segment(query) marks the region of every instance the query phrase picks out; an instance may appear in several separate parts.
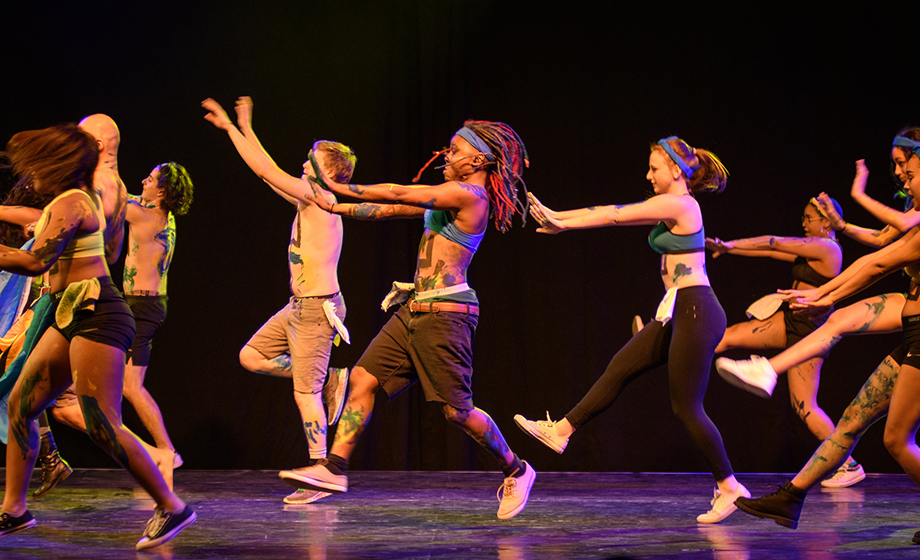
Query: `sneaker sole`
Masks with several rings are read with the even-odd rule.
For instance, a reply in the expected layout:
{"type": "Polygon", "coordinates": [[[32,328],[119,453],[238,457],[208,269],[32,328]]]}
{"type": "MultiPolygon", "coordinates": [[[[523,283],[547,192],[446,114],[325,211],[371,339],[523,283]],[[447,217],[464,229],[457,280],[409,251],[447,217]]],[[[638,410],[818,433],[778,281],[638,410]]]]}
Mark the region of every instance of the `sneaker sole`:
{"type": "Polygon", "coordinates": [[[560,446],[553,441],[548,439],[538,430],[532,427],[527,419],[520,415],[515,415],[514,420],[520,429],[535,439],[539,441],[557,453],[562,454],[565,448],[564,446],[560,446]]]}
{"type": "Polygon", "coordinates": [[[178,525],[171,530],[170,532],[157,539],[143,541],[143,539],[137,543],[136,548],[138,551],[156,547],[166,543],[174,538],[186,528],[197,520],[197,515],[193,510],[191,515],[178,525]]]}
{"type": "Polygon", "coordinates": [[[4,531],[0,531],[0,537],[12,534],[34,527],[37,523],[35,519],[33,519],[17,527],[4,531]]]}
{"type": "Polygon", "coordinates": [[[343,485],[299,475],[291,471],[281,471],[278,476],[286,483],[298,489],[306,489],[327,492],[334,494],[346,493],[348,489],[347,482],[343,485]]]}
{"type": "Polygon", "coordinates": [[[774,520],[779,525],[792,529],[796,529],[798,523],[797,521],[775,515],[757,511],[741,503],[736,502],[735,504],[737,508],[749,514],[762,518],[774,520]]]}
{"type": "Polygon", "coordinates": [[[716,360],[716,368],[718,373],[726,382],[735,387],[742,389],[762,398],[770,398],[772,395],[772,390],[768,391],[763,387],[750,383],[743,379],[737,376],[732,372],[719,366],[719,361],[722,359],[716,360]]]}
{"type": "Polygon", "coordinates": [[[304,499],[289,499],[289,497],[285,497],[282,501],[286,504],[293,505],[302,505],[311,504],[332,495],[331,493],[322,491],[316,491],[310,498],[304,499]]]}
{"type": "Polygon", "coordinates": [[[852,486],[865,479],[866,477],[865,473],[862,474],[853,479],[848,480],[846,483],[838,483],[831,480],[833,479],[827,479],[821,482],[821,486],[825,488],[847,488],[852,486]]]}

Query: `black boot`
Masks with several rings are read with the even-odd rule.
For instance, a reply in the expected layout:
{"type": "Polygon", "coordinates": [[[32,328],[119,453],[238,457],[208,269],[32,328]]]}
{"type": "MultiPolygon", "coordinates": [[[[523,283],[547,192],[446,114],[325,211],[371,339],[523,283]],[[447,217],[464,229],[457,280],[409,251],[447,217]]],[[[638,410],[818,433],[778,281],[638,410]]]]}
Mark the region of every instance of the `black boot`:
{"type": "Polygon", "coordinates": [[[58,484],[70,476],[73,472],[71,468],[67,463],[60,455],[56,448],[50,455],[40,457],[39,461],[41,466],[42,474],[42,480],[41,487],[33,492],[33,498],[39,498],[53,489],[58,484]]]}
{"type": "Polygon", "coordinates": [[[734,502],[738,507],[748,513],[759,517],[772,519],[778,524],[793,529],[797,527],[798,522],[807,492],[796,487],[790,481],[783,485],[775,492],[756,499],[740,497],[734,502]]]}
{"type": "Polygon", "coordinates": [[[913,544],[914,543],[920,544],[920,531],[918,531],[914,536],[912,540],[913,544]]]}

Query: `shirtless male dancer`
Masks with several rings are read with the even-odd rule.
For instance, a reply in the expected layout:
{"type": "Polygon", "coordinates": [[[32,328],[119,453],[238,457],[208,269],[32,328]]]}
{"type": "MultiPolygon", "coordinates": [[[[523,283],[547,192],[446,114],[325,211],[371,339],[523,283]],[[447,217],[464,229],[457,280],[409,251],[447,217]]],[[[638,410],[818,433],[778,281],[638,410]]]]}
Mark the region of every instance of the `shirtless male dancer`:
{"type": "MultiPolygon", "coordinates": [[[[107,115],[98,113],[87,116],[79,122],[79,127],[95,139],[100,152],[93,179],[93,189],[102,201],[104,215],[106,223],[103,233],[105,244],[106,261],[110,266],[119,258],[123,242],[126,208],[128,196],[126,187],[119,174],[118,163],[118,151],[120,144],[120,132],[114,120],[107,115]]],[[[32,494],[34,498],[40,497],[48,492],[72,473],[72,469],[61,457],[56,447],[45,413],[39,415],[40,447],[38,460],[42,471],[41,487],[32,494]]],[[[58,406],[77,406],[75,394],[68,389],[51,408],[52,414],[63,423],[73,426],[71,422],[58,418],[58,406]]],[[[77,425],[85,432],[85,425],[81,414],[77,414],[77,425]]]]}
{"type": "MultiPolygon", "coordinates": [[[[126,211],[126,220],[129,225],[129,240],[123,280],[124,296],[135,318],[136,334],[132,347],[128,350],[123,394],[135,409],[143,425],[154,439],[155,447],[145,445],[168,484],[172,489],[172,471],[183,464],[169,437],[158,405],[143,385],[151,353],[153,336],[162,325],[167,313],[167,275],[174,253],[176,238],[175,215],[185,215],[193,199],[193,184],[186,170],[175,162],[159,164],[142,183],[143,188],[141,196],[130,195],[126,211]]],[[[76,429],[84,429],[84,423],[75,399],[63,399],[51,410],[56,419],[76,429]]]]}
{"type": "MultiPolygon", "coordinates": [[[[201,105],[210,112],[205,119],[228,133],[240,155],[250,168],[280,196],[296,207],[288,250],[288,261],[292,296],[286,306],[269,319],[251,338],[241,350],[239,358],[242,366],[255,373],[293,379],[294,400],[299,410],[310,454],[310,465],[326,457],[326,428],[337,420],[340,405],[327,397],[329,418],[323,410],[323,395],[332,344],[338,330],[347,338],[343,323],[346,311],[337,276],[337,268],[342,246],[342,219],[326,212],[307,199],[313,192],[307,178],[312,169],[310,160],[303,162],[303,176],[295,178],[281,170],[262,146],[252,127],[252,100],[246,96],[238,98],[236,106],[239,129],[230,122],[220,105],[212,99],[205,100],[201,105]]],[[[340,143],[321,140],[314,143],[311,152],[325,172],[343,182],[350,180],[357,159],[350,148],[340,143]]],[[[283,499],[286,504],[311,503],[330,494],[321,491],[299,489],[283,499]]],[[[345,370],[335,370],[329,378],[344,389],[348,382],[338,377],[345,370]]],[[[344,401],[339,391],[338,402],[344,401]]]]}

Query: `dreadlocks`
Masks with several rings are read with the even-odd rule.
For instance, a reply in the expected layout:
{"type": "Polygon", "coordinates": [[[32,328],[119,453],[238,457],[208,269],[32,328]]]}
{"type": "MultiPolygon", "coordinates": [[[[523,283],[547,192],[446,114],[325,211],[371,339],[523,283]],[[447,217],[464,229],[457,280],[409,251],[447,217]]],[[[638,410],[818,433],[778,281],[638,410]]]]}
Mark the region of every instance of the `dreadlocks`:
{"type": "Polygon", "coordinates": [[[505,123],[488,121],[466,120],[463,125],[478,135],[488,144],[496,158],[496,162],[488,162],[487,165],[494,165],[494,169],[489,170],[486,186],[491,204],[491,211],[496,229],[505,234],[512,225],[512,219],[515,213],[521,214],[523,223],[526,224],[528,208],[526,185],[522,178],[523,169],[530,166],[525,145],[516,132],[505,123]],[[518,196],[518,182],[524,190],[523,196],[518,196]]]}

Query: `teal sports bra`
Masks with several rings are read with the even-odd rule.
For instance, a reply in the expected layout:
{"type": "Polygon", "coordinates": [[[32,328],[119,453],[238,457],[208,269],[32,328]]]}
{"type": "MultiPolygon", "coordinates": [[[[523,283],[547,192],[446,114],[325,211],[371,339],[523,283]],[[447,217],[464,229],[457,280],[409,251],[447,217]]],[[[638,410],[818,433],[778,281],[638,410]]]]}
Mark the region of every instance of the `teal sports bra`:
{"type": "Polygon", "coordinates": [[[677,254],[705,251],[705,234],[703,227],[697,232],[692,234],[686,235],[673,234],[669,229],[664,222],[660,222],[649,234],[649,244],[651,248],[660,254],[677,254]]]}
{"type": "Polygon", "coordinates": [[[425,228],[429,229],[458,244],[466,248],[475,253],[485,233],[473,234],[468,233],[461,230],[454,224],[454,216],[448,211],[440,211],[428,209],[424,214],[424,224],[425,228]]]}

